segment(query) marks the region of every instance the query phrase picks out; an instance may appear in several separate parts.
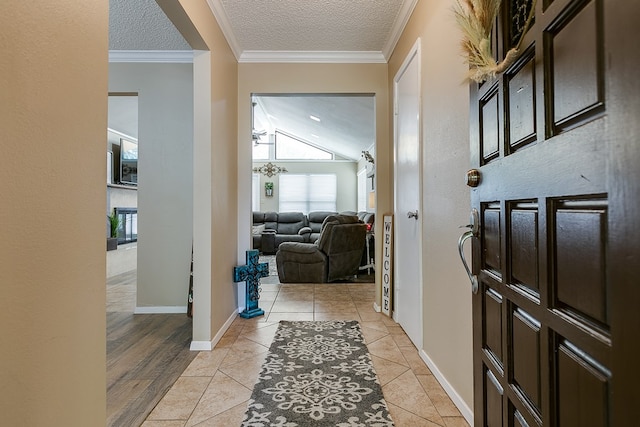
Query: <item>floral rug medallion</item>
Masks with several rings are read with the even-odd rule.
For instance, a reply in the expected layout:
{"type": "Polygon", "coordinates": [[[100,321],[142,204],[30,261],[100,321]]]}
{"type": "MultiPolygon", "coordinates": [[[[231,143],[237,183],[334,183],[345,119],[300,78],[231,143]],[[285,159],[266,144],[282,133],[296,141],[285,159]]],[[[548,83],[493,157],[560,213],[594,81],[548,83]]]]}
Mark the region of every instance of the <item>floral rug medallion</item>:
{"type": "Polygon", "coordinates": [[[281,321],[253,391],[242,425],[244,427],[296,427],[301,426],[374,427],[394,427],[385,400],[357,321],[281,321]]]}

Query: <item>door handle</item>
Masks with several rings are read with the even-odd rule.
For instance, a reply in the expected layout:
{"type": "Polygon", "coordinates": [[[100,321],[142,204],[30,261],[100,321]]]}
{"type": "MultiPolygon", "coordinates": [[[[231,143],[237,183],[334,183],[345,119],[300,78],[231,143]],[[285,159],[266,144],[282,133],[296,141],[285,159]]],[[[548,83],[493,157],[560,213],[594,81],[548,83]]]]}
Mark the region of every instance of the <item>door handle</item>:
{"type": "Polygon", "coordinates": [[[472,273],[465,258],[463,247],[465,242],[470,238],[478,236],[479,226],[479,218],[478,211],[474,208],[471,213],[470,224],[460,227],[463,228],[471,228],[461,235],[458,241],[458,251],[463,265],[471,283],[472,291],[475,295],[478,291],[479,285],[477,275],[472,274],[472,273]]]}
{"type": "Polygon", "coordinates": [[[409,219],[414,218],[416,221],[418,218],[418,210],[417,210],[413,212],[409,211],[407,214],[407,216],[409,219]]]}

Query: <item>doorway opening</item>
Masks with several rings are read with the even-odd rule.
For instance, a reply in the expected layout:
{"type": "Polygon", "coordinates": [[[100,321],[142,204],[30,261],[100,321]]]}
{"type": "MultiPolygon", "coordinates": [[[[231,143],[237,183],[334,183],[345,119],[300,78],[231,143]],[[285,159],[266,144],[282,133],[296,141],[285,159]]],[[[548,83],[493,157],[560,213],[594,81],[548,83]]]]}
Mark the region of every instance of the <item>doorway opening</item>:
{"type": "MultiPolygon", "coordinates": [[[[251,94],[252,194],[251,202],[253,214],[252,247],[259,250],[268,262],[275,264],[274,255],[280,242],[288,240],[283,237],[273,246],[268,243],[264,246],[261,225],[273,225],[272,219],[282,214],[300,213],[300,225],[314,230],[304,242],[315,243],[323,221],[331,213],[347,213],[356,215],[368,225],[366,241],[368,250],[364,251],[355,280],[375,281],[374,243],[375,199],[375,96],[371,94],[251,94]],[[272,215],[265,223],[264,213],[272,215]]],[[[291,241],[297,241],[298,236],[292,236],[291,241]]],[[[277,272],[272,268],[272,273],[277,276],[277,272]]]]}

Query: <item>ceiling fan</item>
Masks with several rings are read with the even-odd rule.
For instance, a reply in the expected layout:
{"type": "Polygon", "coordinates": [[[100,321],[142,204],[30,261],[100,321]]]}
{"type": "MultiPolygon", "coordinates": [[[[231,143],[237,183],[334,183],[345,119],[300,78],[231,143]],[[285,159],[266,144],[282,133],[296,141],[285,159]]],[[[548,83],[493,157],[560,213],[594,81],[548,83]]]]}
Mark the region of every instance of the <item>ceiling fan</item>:
{"type": "Polygon", "coordinates": [[[252,141],[254,145],[272,145],[275,143],[271,142],[263,142],[261,141],[261,137],[267,135],[267,131],[265,130],[255,130],[254,111],[257,104],[256,102],[252,102],[252,115],[251,119],[252,123],[252,141]]]}

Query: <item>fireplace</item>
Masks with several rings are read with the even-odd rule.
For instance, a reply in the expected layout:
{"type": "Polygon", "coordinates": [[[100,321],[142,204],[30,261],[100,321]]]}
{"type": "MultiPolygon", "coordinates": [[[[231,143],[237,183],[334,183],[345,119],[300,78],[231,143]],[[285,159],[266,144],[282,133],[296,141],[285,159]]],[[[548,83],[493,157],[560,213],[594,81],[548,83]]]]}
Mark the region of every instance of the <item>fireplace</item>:
{"type": "Polygon", "coordinates": [[[122,208],[116,207],[115,212],[120,220],[120,224],[117,235],[118,239],[118,244],[124,244],[133,242],[137,242],[137,208],[122,208]]]}

